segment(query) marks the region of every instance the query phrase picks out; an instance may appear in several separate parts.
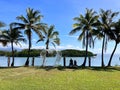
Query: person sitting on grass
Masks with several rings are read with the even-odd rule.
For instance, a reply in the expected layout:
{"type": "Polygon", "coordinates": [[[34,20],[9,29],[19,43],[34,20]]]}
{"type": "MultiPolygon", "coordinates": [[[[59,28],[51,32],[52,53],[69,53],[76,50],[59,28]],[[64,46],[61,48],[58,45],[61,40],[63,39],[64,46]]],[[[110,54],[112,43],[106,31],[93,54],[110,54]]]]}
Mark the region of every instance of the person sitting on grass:
{"type": "Polygon", "coordinates": [[[74,60],[70,59],[69,67],[73,67],[73,61],[74,60]]]}
{"type": "Polygon", "coordinates": [[[78,61],[74,60],[74,67],[77,67],[77,62],[78,61]]]}

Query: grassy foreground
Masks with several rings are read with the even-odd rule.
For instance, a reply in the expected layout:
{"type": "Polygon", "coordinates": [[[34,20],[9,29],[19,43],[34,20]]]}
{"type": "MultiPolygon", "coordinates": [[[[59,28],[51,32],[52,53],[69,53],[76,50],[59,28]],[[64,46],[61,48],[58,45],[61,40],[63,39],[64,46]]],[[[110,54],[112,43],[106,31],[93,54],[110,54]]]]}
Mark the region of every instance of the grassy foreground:
{"type": "Polygon", "coordinates": [[[79,69],[75,69],[53,68],[48,69],[46,68],[30,67],[21,67],[17,68],[0,68],[0,90],[120,90],[120,67],[109,68],[107,69],[95,68],[79,69]]]}

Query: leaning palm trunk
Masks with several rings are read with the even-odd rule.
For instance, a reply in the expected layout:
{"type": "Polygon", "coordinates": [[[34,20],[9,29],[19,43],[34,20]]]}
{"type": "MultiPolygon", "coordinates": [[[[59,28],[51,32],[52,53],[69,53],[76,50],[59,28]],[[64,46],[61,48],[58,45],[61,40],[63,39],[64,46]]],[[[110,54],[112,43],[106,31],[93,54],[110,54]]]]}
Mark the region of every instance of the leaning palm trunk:
{"type": "Polygon", "coordinates": [[[45,55],[41,56],[43,57],[43,60],[42,67],[46,66],[45,65],[45,61],[47,56],[48,58],[48,48],[49,50],[48,45],[46,42],[46,46],[45,55]]]}
{"type": "Polygon", "coordinates": [[[85,67],[87,58],[88,56],[88,32],[87,30],[87,34],[86,43],[86,52],[84,61],[82,65],[84,67],[85,67]]]}
{"type": "Polygon", "coordinates": [[[107,67],[111,66],[111,62],[114,54],[116,50],[118,43],[117,45],[117,41],[114,48],[114,49],[111,55],[107,66],[109,66],[107,67]]]}
{"type": "Polygon", "coordinates": [[[12,61],[11,66],[14,67],[14,51],[13,46],[13,42],[11,42],[12,52],[12,61]]]}
{"type": "Polygon", "coordinates": [[[103,38],[102,48],[102,52],[101,59],[102,59],[101,66],[104,67],[105,66],[104,63],[104,47],[105,39],[105,35],[103,38]]]}
{"type": "Polygon", "coordinates": [[[48,57],[48,51],[49,47],[47,46],[49,46],[47,42],[46,47],[46,57],[48,57]]]}

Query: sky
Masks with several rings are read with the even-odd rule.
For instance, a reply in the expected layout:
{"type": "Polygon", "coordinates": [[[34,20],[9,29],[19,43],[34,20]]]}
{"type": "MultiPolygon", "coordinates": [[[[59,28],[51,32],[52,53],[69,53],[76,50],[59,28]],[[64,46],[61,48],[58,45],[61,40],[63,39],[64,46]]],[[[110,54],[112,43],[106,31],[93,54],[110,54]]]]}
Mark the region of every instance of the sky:
{"type": "MultiPolygon", "coordinates": [[[[41,21],[41,22],[46,23],[50,26],[51,25],[55,25],[55,31],[58,31],[59,33],[60,42],[61,42],[60,46],[57,46],[56,48],[57,50],[66,49],[75,49],[84,50],[86,49],[82,47],[82,42],[78,41],[77,38],[80,33],[80,32],[71,36],[70,37],[69,32],[73,29],[72,25],[76,22],[73,19],[73,18],[85,13],[85,10],[86,8],[93,9],[98,12],[101,8],[105,10],[111,9],[113,11],[120,11],[120,0],[0,0],[0,21],[1,21],[7,24],[7,25],[5,28],[6,30],[11,22],[17,22],[16,17],[22,15],[26,16],[26,9],[29,7],[34,9],[35,10],[39,10],[42,15],[44,16],[41,21]]],[[[32,40],[33,46],[32,44],[32,48],[37,49],[45,49],[45,44],[46,43],[42,42],[36,44],[36,42],[38,39],[37,35],[33,34],[32,40]]],[[[101,46],[102,41],[100,40],[96,40],[94,50],[93,48],[89,48],[89,51],[91,51],[95,53],[101,53],[101,49],[102,45],[101,46]]],[[[113,49],[114,45],[114,41],[110,41],[108,44],[107,50],[106,53],[111,53],[113,49]]],[[[26,43],[21,43],[22,45],[22,47],[14,45],[16,49],[21,49],[28,48],[28,44],[26,43]]],[[[9,44],[5,47],[3,47],[0,43],[0,50],[8,50],[10,49],[10,45],[9,44]]],[[[120,54],[119,53],[120,46],[117,47],[116,53],[120,54]]],[[[54,48],[52,47],[54,46],[50,46],[50,49],[54,48]]]]}

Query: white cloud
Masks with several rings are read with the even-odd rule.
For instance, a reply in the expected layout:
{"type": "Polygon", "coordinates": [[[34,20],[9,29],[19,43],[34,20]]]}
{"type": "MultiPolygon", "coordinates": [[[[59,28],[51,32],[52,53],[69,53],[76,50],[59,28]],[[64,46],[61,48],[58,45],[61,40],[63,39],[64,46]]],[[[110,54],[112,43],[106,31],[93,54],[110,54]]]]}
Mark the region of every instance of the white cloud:
{"type": "Polygon", "coordinates": [[[79,39],[77,38],[80,36],[75,35],[72,35],[68,37],[79,39]]]}
{"type": "MultiPolygon", "coordinates": [[[[78,46],[71,45],[67,45],[61,46],[63,45],[59,46],[56,46],[56,48],[52,47],[54,46],[49,46],[50,49],[62,50],[67,49],[73,49],[84,50],[82,49],[78,46]]],[[[32,49],[45,49],[46,47],[47,46],[43,45],[38,46],[34,45],[33,44],[32,49]]],[[[24,48],[28,48],[29,47],[25,45],[24,48]]]]}
{"type": "MultiPolygon", "coordinates": [[[[56,46],[56,51],[57,50],[71,49],[84,50],[86,49],[84,47],[84,49],[79,46],[75,45],[67,44],[69,45],[64,45],[56,46]]],[[[111,54],[114,48],[114,43],[113,42],[109,44],[106,52],[104,53],[107,54],[111,54]],[[112,44],[112,45],[111,46],[111,44],[112,44]]],[[[24,49],[28,48],[28,44],[22,43],[21,42],[22,47],[21,47],[18,45],[14,44],[14,48],[18,50],[23,49],[24,49]]],[[[101,54],[102,49],[100,48],[102,47],[95,47],[94,49],[90,48],[88,50],[94,53],[101,54]]],[[[1,43],[0,46],[0,50],[7,50],[11,51],[11,46],[9,43],[7,46],[3,47],[1,43]]],[[[35,43],[32,47],[32,49],[45,49],[46,46],[44,45],[35,45],[35,43]]],[[[119,44],[116,50],[115,54],[119,54],[120,53],[119,49],[120,47],[119,44]]],[[[50,49],[55,49],[53,46],[49,46],[50,49]]]]}
{"type": "Polygon", "coordinates": [[[69,45],[65,45],[63,46],[57,46],[56,49],[60,50],[69,49],[73,49],[82,50],[84,50],[79,47],[80,46],[69,45]]]}
{"type": "Polygon", "coordinates": [[[33,42],[37,42],[37,40],[36,39],[32,39],[33,42]]]}
{"type": "Polygon", "coordinates": [[[79,36],[77,35],[62,35],[64,36],[77,39],[79,36]]]}

